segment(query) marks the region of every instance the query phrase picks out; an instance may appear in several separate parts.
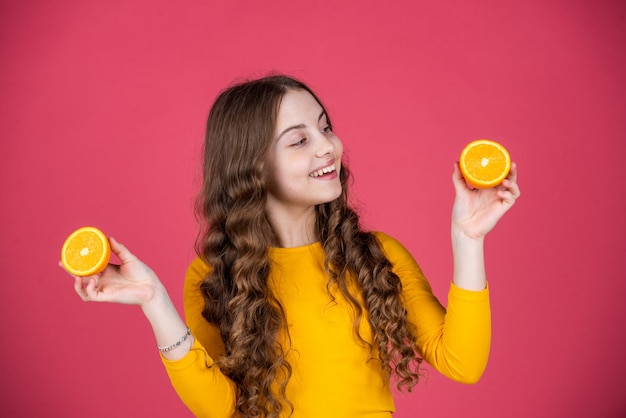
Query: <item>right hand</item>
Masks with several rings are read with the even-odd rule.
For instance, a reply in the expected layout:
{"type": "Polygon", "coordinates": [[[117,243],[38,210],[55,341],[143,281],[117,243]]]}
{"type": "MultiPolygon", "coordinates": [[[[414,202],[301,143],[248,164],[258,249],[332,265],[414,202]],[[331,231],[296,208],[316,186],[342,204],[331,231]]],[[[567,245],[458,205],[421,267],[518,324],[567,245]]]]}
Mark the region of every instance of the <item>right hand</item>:
{"type": "Polygon", "coordinates": [[[85,277],[73,276],[75,280],[74,287],[76,292],[83,301],[108,302],[139,305],[143,307],[151,301],[163,286],[154,272],[136,257],[123,245],[110,236],[109,240],[112,252],[121,260],[121,265],[110,264],[99,274],[85,277]]]}

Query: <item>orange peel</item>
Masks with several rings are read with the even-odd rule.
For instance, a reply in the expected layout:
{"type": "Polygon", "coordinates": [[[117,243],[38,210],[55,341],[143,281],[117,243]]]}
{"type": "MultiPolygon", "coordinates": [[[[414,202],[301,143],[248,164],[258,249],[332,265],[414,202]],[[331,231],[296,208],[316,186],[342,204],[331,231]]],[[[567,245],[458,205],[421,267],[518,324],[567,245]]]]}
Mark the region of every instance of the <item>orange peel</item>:
{"type": "Polygon", "coordinates": [[[87,226],[78,229],[70,234],[64,243],[61,252],[61,262],[64,268],[71,274],[78,276],[88,276],[100,273],[106,268],[110,259],[111,251],[108,239],[102,231],[95,227],[87,226]]]}
{"type": "Polygon", "coordinates": [[[511,160],[510,155],[504,146],[495,141],[486,139],[481,139],[470,142],[463,150],[458,163],[462,174],[468,184],[473,187],[479,189],[491,188],[501,184],[504,179],[508,176],[511,168],[511,160]]]}

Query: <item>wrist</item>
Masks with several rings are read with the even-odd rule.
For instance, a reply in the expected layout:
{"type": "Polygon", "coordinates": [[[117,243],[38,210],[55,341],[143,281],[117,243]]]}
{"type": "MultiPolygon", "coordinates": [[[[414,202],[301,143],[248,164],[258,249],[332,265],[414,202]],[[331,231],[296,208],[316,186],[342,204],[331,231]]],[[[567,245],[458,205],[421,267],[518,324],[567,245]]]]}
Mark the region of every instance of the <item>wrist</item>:
{"type": "Polygon", "coordinates": [[[151,293],[141,304],[141,308],[145,315],[149,318],[156,314],[165,310],[164,308],[172,303],[166,290],[160,283],[153,287],[151,293]]]}
{"type": "Polygon", "coordinates": [[[454,246],[458,245],[479,246],[483,247],[485,235],[477,235],[469,233],[462,228],[457,226],[453,225],[451,229],[451,238],[454,246]]]}
{"type": "Polygon", "coordinates": [[[462,230],[452,229],[452,246],[454,265],[454,269],[453,282],[459,287],[468,290],[476,291],[485,289],[486,284],[486,279],[484,261],[484,236],[475,237],[469,236],[462,230]]]}

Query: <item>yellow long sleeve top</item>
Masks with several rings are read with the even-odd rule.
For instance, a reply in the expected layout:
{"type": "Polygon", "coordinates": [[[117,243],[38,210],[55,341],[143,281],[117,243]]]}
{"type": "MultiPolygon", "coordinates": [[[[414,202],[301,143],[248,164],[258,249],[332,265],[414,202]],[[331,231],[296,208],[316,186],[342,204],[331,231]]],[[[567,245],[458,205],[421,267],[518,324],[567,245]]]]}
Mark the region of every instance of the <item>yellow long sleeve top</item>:
{"type": "MultiPolygon", "coordinates": [[[[338,418],[354,417],[389,418],[395,409],[389,383],[378,361],[369,361],[369,348],[357,341],[352,331],[351,308],[338,292],[333,292],[337,302],[331,302],[326,286],[328,278],[323,267],[324,253],[320,242],[301,247],[270,249],[271,269],[270,285],[283,306],[286,313],[291,344],[288,359],[294,371],[287,388],[287,395],[295,408],[293,416],[297,418],[321,417],[338,418]]],[[[490,311],[488,289],[478,292],[461,289],[452,284],[448,296],[447,311],[437,300],[417,263],[405,248],[396,240],[382,233],[375,233],[403,286],[403,297],[410,321],[417,327],[416,349],[425,361],[449,378],[466,383],[474,383],[480,378],[487,364],[491,334],[490,311]]],[[[202,318],[204,302],[198,287],[210,268],[198,257],[190,265],[185,279],[184,302],[186,320],[195,338],[191,351],[182,359],[174,361],[162,359],[175,390],[190,410],[198,417],[234,417],[236,387],[217,367],[207,367],[225,351],[217,328],[202,318]]],[[[362,323],[360,331],[365,340],[372,337],[369,324],[362,323]]]]}

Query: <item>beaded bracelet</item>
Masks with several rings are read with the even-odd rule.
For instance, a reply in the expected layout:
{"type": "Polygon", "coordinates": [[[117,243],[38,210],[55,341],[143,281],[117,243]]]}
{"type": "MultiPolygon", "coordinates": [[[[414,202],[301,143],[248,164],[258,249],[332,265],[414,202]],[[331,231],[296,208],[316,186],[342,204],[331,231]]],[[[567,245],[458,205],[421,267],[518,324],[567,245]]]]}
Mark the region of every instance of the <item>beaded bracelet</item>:
{"type": "Polygon", "coordinates": [[[180,346],[183,342],[187,340],[187,339],[191,334],[190,330],[191,329],[187,328],[187,331],[183,337],[178,341],[171,345],[162,347],[162,346],[157,345],[158,350],[163,353],[170,351],[180,346]]]}

